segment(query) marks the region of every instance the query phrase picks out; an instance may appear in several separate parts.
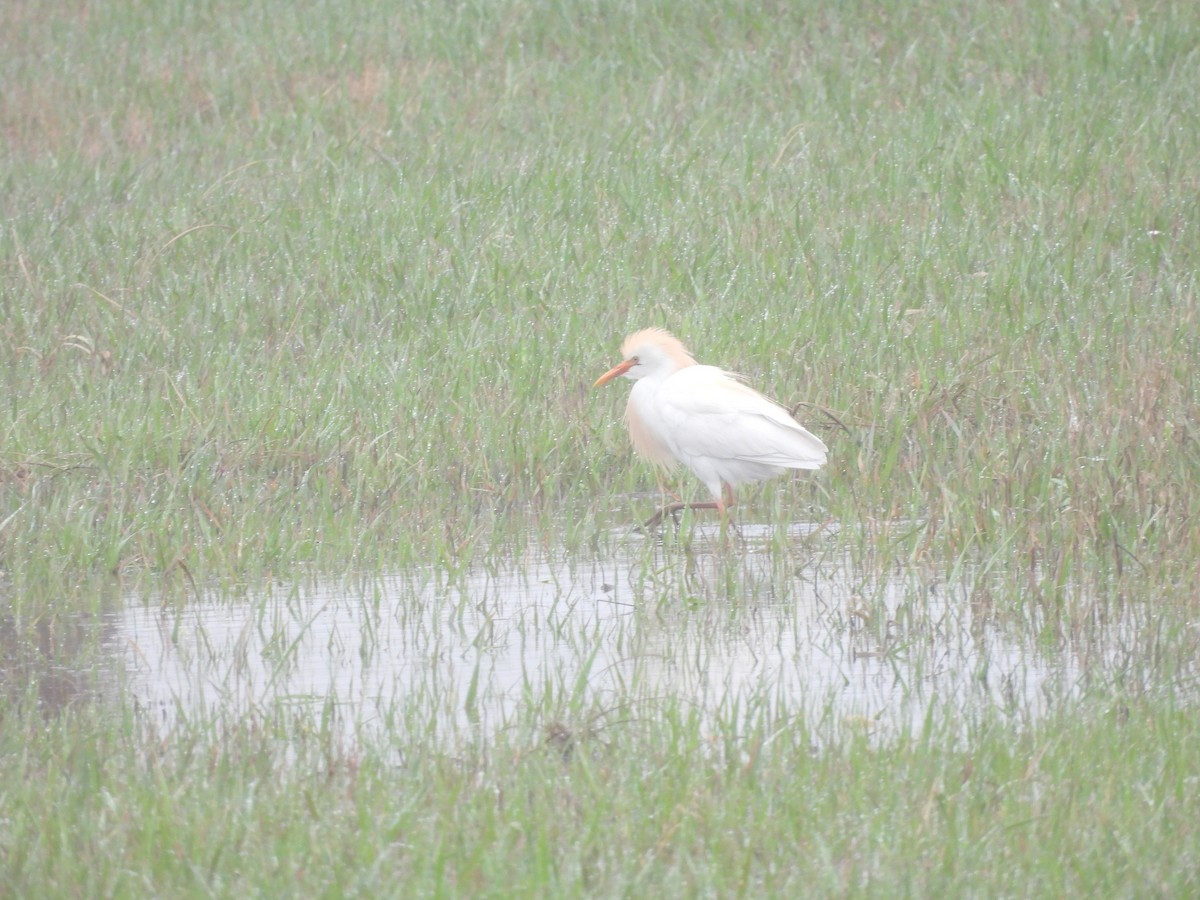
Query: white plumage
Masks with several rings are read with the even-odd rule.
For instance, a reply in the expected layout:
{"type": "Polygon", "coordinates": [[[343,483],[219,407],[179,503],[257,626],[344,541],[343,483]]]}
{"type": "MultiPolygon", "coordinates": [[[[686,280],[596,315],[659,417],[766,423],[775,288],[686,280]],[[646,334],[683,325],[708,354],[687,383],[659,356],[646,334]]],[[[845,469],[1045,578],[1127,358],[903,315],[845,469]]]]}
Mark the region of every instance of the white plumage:
{"type": "Polygon", "coordinates": [[[681,462],[700,479],[714,496],[714,502],[691,506],[718,509],[722,516],[734,503],[733,486],[764,480],[792,469],[816,470],[826,462],[827,450],[822,441],[795,421],[788,411],[717,367],[697,364],[679,340],[662,329],[650,328],[631,334],[622,344],[623,361],[597,379],[597,387],[621,375],[634,380],[625,415],[634,449],[651,463],[670,468],[681,462]]]}

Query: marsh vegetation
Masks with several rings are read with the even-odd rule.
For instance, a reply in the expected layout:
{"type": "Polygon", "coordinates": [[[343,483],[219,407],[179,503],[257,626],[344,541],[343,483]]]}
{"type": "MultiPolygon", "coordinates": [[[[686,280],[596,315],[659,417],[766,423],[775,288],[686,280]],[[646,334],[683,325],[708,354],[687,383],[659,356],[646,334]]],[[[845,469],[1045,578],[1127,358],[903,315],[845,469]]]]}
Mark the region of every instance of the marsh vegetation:
{"type": "Polygon", "coordinates": [[[1200,11],[1184,3],[826,4],[503,2],[464,5],[8,3],[0,13],[3,224],[0,230],[0,871],[14,895],[985,895],[1188,895],[1196,892],[1200,797],[1197,598],[1200,594],[1200,313],[1200,11]],[[733,545],[716,540],[713,520],[688,512],[652,540],[629,532],[656,504],[655,475],[633,459],[620,423],[621,391],[589,391],[628,331],[665,325],[702,359],[737,371],[788,406],[830,447],[826,469],[741,492],[733,545]]]}

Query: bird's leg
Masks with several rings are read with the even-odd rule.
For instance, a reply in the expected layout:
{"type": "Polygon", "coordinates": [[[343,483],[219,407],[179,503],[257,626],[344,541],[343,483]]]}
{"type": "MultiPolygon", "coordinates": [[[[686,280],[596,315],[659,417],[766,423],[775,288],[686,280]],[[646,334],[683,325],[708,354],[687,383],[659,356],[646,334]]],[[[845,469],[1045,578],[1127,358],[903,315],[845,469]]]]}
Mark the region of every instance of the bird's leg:
{"type": "Polygon", "coordinates": [[[666,516],[672,515],[683,510],[699,510],[714,509],[721,510],[720,501],[706,501],[702,502],[673,502],[661,508],[640,526],[640,530],[648,532],[656,528],[666,516]]]}
{"type": "Polygon", "coordinates": [[[680,499],[676,493],[668,489],[667,485],[660,471],[656,471],[656,479],[660,497],[660,510],[664,510],[664,515],[666,514],[665,509],[668,505],[668,496],[674,501],[679,503],[680,499]]]}
{"type": "Polygon", "coordinates": [[[676,503],[669,503],[642,523],[641,530],[647,532],[659,527],[659,523],[668,516],[673,516],[677,512],[687,509],[718,509],[718,505],[712,502],[704,503],[686,503],[681,501],[676,503]]]}
{"type": "Polygon", "coordinates": [[[678,520],[675,514],[684,509],[690,508],[689,503],[681,502],[677,494],[669,490],[660,472],[656,471],[655,475],[660,497],[659,510],[635,530],[647,533],[656,528],[667,515],[674,517],[678,527],[678,520]],[[673,498],[673,502],[668,502],[668,497],[673,498]]]}
{"type": "MultiPolygon", "coordinates": [[[[715,501],[715,505],[719,512],[720,520],[720,533],[723,540],[726,537],[727,529],[731,522],[728,515],[728,510],[736,505],[736,499],[731,486],[727,483],[722,483],[722,497],[715,501]]],[[[737,528],[735,523],[733,526],[736,532],[737,528]]]]}
{"type": "Polygon", "coordinates": [[[643,523],[637,530],[648,533],[655,529],[668,516],[673,516],[682,510],[717,510],[720,518],[722,535],[724,534],[729,523],[728,510],[736,505],[736,498],[730,484],[723,483],[721,496],[711,501],[698,501],[688,502],[676,500],[670,503],[665,503],[666,490],[661,480],[659,485],[664,495],[663,504],[657,512],[643,523]]]}
{"type": "Polygon", "coordinates": [[[723,483],[722,490],[722,496],[712,501],[698,501],[688,502],[678,501],[663,505],[656,513],[640,526],[641,531],[648,532],[656,528],[666,516],[685,510],[717,510],[720,518],[722,535],[725,531],[728,523],[728,509],[736,505],[736,499],[731,486],[723,483]]]}

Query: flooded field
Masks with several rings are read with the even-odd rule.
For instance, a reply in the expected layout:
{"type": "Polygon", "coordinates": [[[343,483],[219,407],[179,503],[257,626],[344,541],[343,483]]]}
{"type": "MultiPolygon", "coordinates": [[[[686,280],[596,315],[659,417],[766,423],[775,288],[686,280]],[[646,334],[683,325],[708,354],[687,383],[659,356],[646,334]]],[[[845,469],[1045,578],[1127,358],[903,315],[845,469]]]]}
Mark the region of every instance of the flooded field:
{"type": "Polygon", "coordinates": [[[453,746],[534,717],[545,724],[586,714],[592,722],[654,714],[655,704],[669,697],[701,712],[711,728],[724,728],[752,711],[800,717],[812,728],[862,728],[881,735],[937,714],[970,717],[992,709],[1025,720],[1075,696],[1088,679],[1115,677],[1134,660],[1153,623],[1131,605],[1114,618],[1085,610],[1071,626],[1038,624],[1036,609],[1020,623],[993,616],[986,572],[948,574],[916,568],[864,573],[832,536],[798,526],[782,541],[748,527],[742,544],[732,551],[702,532],[689,550],[630,537],[613,555],[582,558],[530,552],[498,566],[472,567],[452,576],[439,570],[400,572],[377,577],[314,578],[260,592],[208,593],[198,600],[162,602],[161,598],[130,598],[104,624],[104,648],[118,696],[164,727],[189,719],[222,721],[289,710],[300,720],[323,722],[351,742],[419,728],[453,746]]]}

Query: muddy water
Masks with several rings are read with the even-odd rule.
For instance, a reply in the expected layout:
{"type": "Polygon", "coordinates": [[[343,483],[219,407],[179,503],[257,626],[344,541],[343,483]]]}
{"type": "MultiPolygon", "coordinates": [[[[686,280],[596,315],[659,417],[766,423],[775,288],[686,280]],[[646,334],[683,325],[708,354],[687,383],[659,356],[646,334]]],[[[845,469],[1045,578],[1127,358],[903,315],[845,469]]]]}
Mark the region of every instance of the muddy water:
{"type": "Polygon", "coordinates": [[[321,578],[256,593],[220,595],[169,605],[132,599],[108,622],[106,642],[124,697],[167,726],[185,719],[215,720],[277,713],[282,707],[337,726],[350,738],[418,730],[456,741],[493,732],[532,714],[548,721],[581,709],[646,715],[665,700],[677,698],[718,724],[760,710],[804,717],[810,724],[886,731],[920,723],[928,713],[966,715],[987,709],[1031,718],[1075,692],[1082,666],[1074,654],[1036,650],[1029,629],[1002,628],[979,602],[979,575],[954,581],[911,569],[866,575],[820,535],[797,533],[781,544],[747,528],[746,543],[732,554],[700,538],[689,552],[629,539],[617,553],[585,559],[536,553],[451,575],[429,569],[367,578],[321,578]]]}

